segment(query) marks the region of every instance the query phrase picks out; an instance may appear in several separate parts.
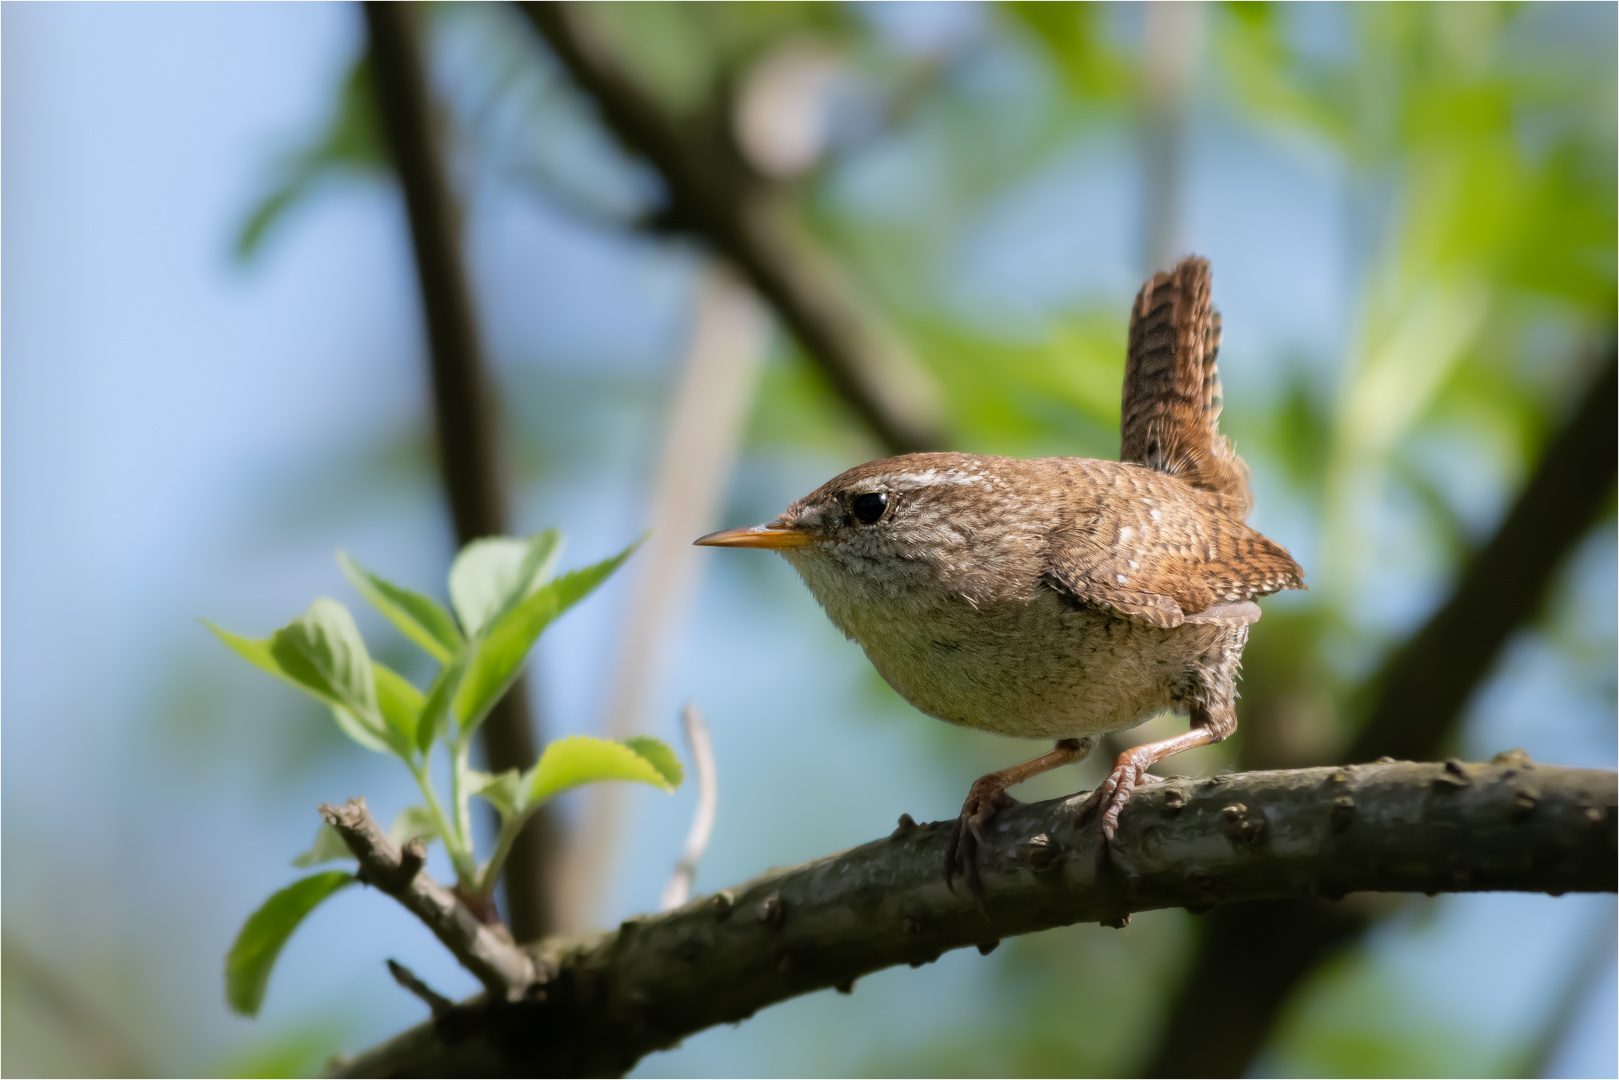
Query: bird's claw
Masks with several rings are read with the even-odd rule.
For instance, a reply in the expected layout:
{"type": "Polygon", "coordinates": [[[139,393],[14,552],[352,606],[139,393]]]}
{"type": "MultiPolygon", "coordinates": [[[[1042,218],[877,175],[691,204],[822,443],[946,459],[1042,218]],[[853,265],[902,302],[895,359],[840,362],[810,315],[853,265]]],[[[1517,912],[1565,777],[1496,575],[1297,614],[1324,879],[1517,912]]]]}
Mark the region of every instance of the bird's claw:
{"type": "Polygon", "coordinates": [[[954,878],[959,872],[970,895],[976,900],[983,894],[983,887],[977,866],[977,852],[983,841],[982,826],[1001,810],[1017,802],[1005,792],[1005,784],[987,775],[974,783],[953,826],[947,847],[945,865],[945,879],[948,890],[955,894],[954,878]]]}
{"type": "Polygon", "coordinates": [[[1110,773],[1079,809],[1077,822],[1083,825],[1100,811],[1102,832],[1105,844],[1112,844],[1125,805],[1134,789],[1145,784],[1160,782],[1162,778],[1153,775],[1147,771],[1150,763],[1137,761],[1131,752],[1126,752],[1119,757],[1110,773]]]}

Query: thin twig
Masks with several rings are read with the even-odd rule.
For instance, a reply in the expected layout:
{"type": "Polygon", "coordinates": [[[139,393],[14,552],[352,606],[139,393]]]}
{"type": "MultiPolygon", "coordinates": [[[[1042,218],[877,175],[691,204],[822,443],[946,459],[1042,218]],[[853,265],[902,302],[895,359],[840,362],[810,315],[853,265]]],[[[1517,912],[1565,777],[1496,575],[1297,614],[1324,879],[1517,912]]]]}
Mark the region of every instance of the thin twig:
{"type": "Polygon", "coordinates": [[[1098,830],[1074,823],[1084,795],[1007,808],[986,827],[979,855],[986,890],[982,905],[946,890],[942,870],[952,821],[902,827],[892,836],[840,854],[780,870],[666,913],[629,920],[614,932],[542,942],[531,948],[544,979],[521,1003],[460,1005],[453,1039],[426,1024],[347,1062],[345,1075],[619,1075],[643,1056],[716,1024],[739,1021],[773,1003],[903,963],[919,966],[964,945],[988,948],[999,938],[1082,921],[1121,925],[1129,913],[1167,907],[1201,910],[1235,901],[1362,892],[1523,890],[1557,892],[1614,890],[1619,781],[1614,772],[1536,766],[1520,757],[1484,765],[1396,763],[1168,780],[1133,795],[1106,866],[1098,865],[1098,830]]]}
{"type": "Polygon", "coordinates": [[[448,1014],[454,1007],[453,1001],[435,991],[418,977],[411,969],[392,958],[388,958],[386,964],[396,983],[427,1004],[433,1016],[439,1018],[448,1014]]]}
{"type": "MultiPolygon", "coordinates": [[[[691,329],[671,398],[646,527],[651,534],[635,563],[621,638],[608,683],[611,689],[601,724],[602,735],[619,740],[644,732],[647,700],[670,640],[688,610],[704,562],[690,540],[719,526],[728,483],[743,440],[768,342],[768,317],[752,292],[723,265],[713,261],[703,272],[693,301],[691,329]]],[[[559,925],[564,931],[593,927],[616,866],[628,794],[624,785],[603,784],[587,789],[559,874],[559,925]]]]}
{"type": "Polygon", "coordinates": [[[319,809],[324,820],[338,831],[359,863],[361,880],[389,895],[419,918],[493,997],[503,1000],[520,997],[536,980],[536,970],[530,956],[516,946],[503,926],[481,922],[451,891],[422,870],[426,847],[419,838],[402,847],[394,843],[369,813],[363,798],[356,798],[341,806],[323,804],[319,809]]]}
{"type": "Polygon", "coordinates": [[[695,706],[688,701],[682,711],[683,730],[690,748],[698,789],[698,803],[687,839],[674,871],[662,895],[660,910],[668,911],[683,905],[690,897],[697,869],[708,844],[716,818],[717,802],[717,774],[706,722],[695,706]]]}

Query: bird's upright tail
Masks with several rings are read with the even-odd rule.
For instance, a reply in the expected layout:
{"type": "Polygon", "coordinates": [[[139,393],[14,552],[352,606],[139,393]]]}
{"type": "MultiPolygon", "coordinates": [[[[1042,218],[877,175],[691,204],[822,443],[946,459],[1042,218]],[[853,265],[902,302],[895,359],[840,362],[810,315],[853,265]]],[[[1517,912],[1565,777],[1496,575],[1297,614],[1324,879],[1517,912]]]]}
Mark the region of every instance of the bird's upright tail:
{"type": "Polygon", "coordinates": [[[1132,309],[1121,415],[1121,460],[1140,464],[1178,477],[1197,488],[1228,497],[1243,518],[1251,507],[1248,467],[1217,428],[1222,402],[1216,359],[1221,337],[1220,315],[1211,304],[1211,271],[1207,259],[1194,256],[1183,259],[1171,272],[1154,274],[1143,286],[1132,309]]]}

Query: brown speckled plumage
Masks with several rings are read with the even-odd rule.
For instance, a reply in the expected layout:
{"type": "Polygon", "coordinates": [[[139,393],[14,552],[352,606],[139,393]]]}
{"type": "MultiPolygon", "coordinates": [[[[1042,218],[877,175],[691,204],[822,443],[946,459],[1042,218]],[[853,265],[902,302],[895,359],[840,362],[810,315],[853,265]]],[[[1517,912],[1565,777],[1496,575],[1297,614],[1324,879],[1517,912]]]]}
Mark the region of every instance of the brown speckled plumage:
{"type": "Polygon", "coordinates": [[[828,539],[784,552],[837,626],[860,644],[886,680],[919,709],[946,721],[1020,737],[1080,738],[1129,727],[1165,709],[1228,705],[1247,625],[1259,616],[1251,598],[1297,584],[1301,574],[1284,551],[1223,510],[1219,500],[1141,465],[1072,458],[1023,460],[960,454],[918,454],[872,462],[846,472],[790,507],[778,521],[828,539]],[[886,515],[875,525],[858,525],[848,509],[853,498],[874,491],[890,497],[886,515]]]}
{"type": "MultiPolygon", "coordinates": [[[[1146,283],[1132,310],[1122,416],[1121,462],[1075,458],[1019,459],[952,453],[916,454],[869,462],[836,477],[748,536],[793,537],[793,544],[748,540],[748,546],[779,546],[835,624],[860,645],[887,682],[920,710],[947,721],[1012,736],[1056,738],[1058,749],[1029,764],[980,778],[964,806],[951,858],[977,887],[972,851],[978,827],[1006,801],[1004,788],[1044,769],[1083,757],[1102,733],[1129,728],[1166,709],[1190,714],[1192,732],[1123,755],[1096,798],[1109,836],[1130,790],[1153,762],[1180,750],[1223,738],[1235,729],[1235,681],[1249,626],[1260,617],[1255,597],[1303,586],[1303,572],[1284,549],[1244,524],[1251,503],[1247,467],[1218,429],[1220,390],[1215,360],[1220,336],[1206,260],[1191,258],[1146,283]],[[855,508],[860,497],[885,499],[878,519],[860,521],[855,508]]],[[[706,542],[742,543],[718,534],[706,542]]]]}
{"type": "Polygon", "coordinates": [[[1121,415],[1121,461],[1136,462],[1177,477],[1196,488],[1236,499],[1243,518],[1252,506],[1247,467],[1217,427],[1223,401],[1216,362],[1221,338],[1221,318],[1212,305],[1211,271],[1206,259],[1190,256],[1171,272],[1154,274],[1143,286],[1132,307],[1121,415]]]}

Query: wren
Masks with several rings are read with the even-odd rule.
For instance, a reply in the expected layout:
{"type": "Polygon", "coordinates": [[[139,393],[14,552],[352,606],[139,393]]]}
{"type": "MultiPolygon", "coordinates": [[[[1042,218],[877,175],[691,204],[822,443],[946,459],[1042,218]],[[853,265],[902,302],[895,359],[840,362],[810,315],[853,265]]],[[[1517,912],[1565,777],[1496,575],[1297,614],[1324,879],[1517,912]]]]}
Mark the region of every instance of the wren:
{"type": "Polygon", "coordinates": [[[1302,589],[1304,573],[1286,550],[1243,523],[1251,506],[1247,467],[1218,429],[1221,400],[1216,360],[1221,332],[1206,260],[1194,257],[1148,279],[1132,308],[1123,392],[1121,462],[1076,458],[1019,459],[958,453],[912,454],[865,463],[836,477],[765,525],[717,532],[697,540],[698,545],[776,549],[793,565],[835,625],[859,644],[884,679],[915,708],[949,722],[1009,736],[1056,739],[1052,753],[978,779],[970,789],[948,846],[946,881],[959,872],[974,895],[983,891],[975,862],[983,824],[1011,802],[1007,787],[1087,755],[1102,734],[1128,729],[1166,710],[1190,715],[1189,732],[1124,752],[1086,805],[1111,843],[1131,790],[1150,779],[1148,767],[1177,752],[1223,740],[1235,730],[1235,682],[1250,626],[1261,617],[1254,598],[1284,589],[1302,589]]]}

